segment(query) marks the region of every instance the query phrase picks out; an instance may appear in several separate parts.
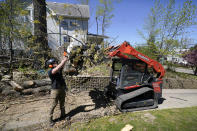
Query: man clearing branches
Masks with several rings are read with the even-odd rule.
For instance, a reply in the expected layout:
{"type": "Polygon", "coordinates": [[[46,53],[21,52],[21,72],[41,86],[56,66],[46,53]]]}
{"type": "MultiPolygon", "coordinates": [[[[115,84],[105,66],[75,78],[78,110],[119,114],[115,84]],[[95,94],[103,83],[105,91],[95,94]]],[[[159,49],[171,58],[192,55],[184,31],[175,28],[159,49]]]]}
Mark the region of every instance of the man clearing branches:
{"type": "Polygon", "coordinates": [[[50,126],[52,126],[54,125],[53,118],[53,114],[54,110],[58,103],[59,101],[61,113],[60,119],[61,118],[65,117],[65,109],[64,105],[65,101],[65,94],[66,84],[64,79],[62,75],[62,70],[65,64],[68,59],[68,58],[64,56],[64,57],[60,64],[58,64],[56,59],[53,58],[47,61],[49,68],[51,68],[48,72],[48,74],[50,78],[52,83],[51,86],[51,95],[52,103],[50,109],[49,120],[50,126]]]}

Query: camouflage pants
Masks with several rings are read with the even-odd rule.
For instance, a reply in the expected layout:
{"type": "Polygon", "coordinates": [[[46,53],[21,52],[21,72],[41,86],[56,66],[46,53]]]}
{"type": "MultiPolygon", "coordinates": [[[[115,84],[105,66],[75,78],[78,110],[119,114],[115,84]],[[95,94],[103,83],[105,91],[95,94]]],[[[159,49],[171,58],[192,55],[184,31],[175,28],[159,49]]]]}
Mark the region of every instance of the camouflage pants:
{"type": "Polygon", "coordinates": [[[61,117],[64,116],[65,116],[65,105],[64,107],[65,99],[65,90],[61,89],[52,89],[51,92],[51,105],[49,113],[49,118],[50,116],[49,121],[52,121],[53,117],[54,110],[58,103],[59,102],[61,113],[61,117]]]}

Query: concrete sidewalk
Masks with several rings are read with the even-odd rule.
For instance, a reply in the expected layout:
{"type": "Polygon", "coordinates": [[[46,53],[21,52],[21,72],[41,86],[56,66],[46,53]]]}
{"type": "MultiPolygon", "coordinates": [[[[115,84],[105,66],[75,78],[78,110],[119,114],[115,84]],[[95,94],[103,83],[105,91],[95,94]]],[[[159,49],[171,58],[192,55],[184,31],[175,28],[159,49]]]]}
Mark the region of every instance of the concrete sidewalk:
{"type": "Polygon", "coordinates": [[[158,109],[176,108],[181,108],[186,107],[197,106],[197,89],[164,89],[163,92],[163,102],[160,104],[159,105],[158,109]]]}

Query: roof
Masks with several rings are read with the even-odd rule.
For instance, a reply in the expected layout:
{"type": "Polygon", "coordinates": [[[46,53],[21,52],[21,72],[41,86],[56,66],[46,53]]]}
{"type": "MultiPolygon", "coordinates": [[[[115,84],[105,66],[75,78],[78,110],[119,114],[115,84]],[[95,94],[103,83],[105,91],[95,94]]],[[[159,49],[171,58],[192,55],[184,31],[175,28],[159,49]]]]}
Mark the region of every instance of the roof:
{"type": "Polygon", "coordinates": [[[92,37],[103,38],[110,38],[107,36],[103,35],[99,35],[91,33],[88,33],[88,37],[92,37]]]}
{"type": "Polygon", "coordinates": [[[46,2],[48,8],[52,10],[56,15],[68,17],[77,18],[84,18],[89,19],[90,15],[89,14],[89,6],[87,5],[70,4],[64,3],[50,2],[46,2]]]}

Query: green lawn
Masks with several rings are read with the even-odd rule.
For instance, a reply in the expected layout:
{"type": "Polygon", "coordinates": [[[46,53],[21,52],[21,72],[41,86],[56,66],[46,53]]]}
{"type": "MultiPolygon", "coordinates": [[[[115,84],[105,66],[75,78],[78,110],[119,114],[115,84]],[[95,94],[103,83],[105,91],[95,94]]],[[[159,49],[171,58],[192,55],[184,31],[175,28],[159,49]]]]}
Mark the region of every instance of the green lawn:
{"type": "Polygon", "coordinates": [[[148,111],[124,113],[114,116],[108,116],[92,120],[87,123],[76,123],[71,126],[71,130],[86,131],[120,131],[126,124],[130,124],[134,127],[133,131],[197,131],[197,107],[193,107],[189,108],[174,109],[156,110],[148,111]]]}
{"type": "Polygon", "coordinates": [[[197,76],[196,76],[192,74],[181,73],[179,72],[175,72],[167,70],[165,76],[165,78],[178,78],[189,79],[192,80],[190,79],[194,80],[197,80],[197,76]]]}
{"type": "MultiPolygon", "coordinates": [[[[88,75],[86,74],[93,76],[109,76],[110,74],[110,66],[107,65],[110,64],[109,62],[107,63],[103,63],[99,65],[88,68],[87,69],[82,71],[81,74],[82,76],[83,74],[88,75]]],[[[166,70],[165,77],[166,78],[178,78],[197,80],[197,76],[196,76],[192,74],[183,73],[170,71],[171,70],[166,70]]]]}

